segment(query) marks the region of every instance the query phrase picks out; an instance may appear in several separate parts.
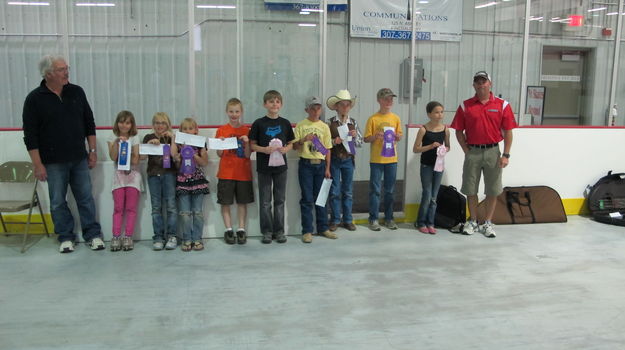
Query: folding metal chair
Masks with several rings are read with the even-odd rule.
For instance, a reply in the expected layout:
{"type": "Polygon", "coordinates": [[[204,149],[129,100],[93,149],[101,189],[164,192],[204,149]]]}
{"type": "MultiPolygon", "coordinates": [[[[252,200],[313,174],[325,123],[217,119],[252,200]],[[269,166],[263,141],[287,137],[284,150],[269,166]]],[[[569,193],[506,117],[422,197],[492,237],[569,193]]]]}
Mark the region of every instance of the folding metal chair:
{"type": "Polygon", "coordinates": [[[5,234],[23,234],[23,239],[21,252],[24,253],[26,249],[26,243],[28,235],[30,232],[30,224],[36,224],[43,225],[47,236],[51,236],[44,218],[37,190],[38,182],[34,175],[33,164],[29,162],[10,161],[0,165],[0,184],[33,184],[30,198],[24,199],[15,199],[15,192],[3,187],[3,189],[0,193],[0,203],[0,221],[5,234]],[[10,212],[19,212],[28,209],[28,215],[26,221],[5,221],[1,213],[10,212]],[[7,228],[6,224],[25,224],[23,232],[10,232],[7,228]],[[41,222],[32,222],[33,210],[34,207],[38,208],[41,222]]]}

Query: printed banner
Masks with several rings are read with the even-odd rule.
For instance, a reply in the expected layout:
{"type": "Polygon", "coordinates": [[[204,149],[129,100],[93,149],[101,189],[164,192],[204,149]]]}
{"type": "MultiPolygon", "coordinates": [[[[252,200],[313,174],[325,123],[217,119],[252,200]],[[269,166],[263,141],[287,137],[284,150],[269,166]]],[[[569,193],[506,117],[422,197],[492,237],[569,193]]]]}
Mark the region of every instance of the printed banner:
{"type": "MultiPolygon", "coordinates": [[[[273,10],[286,10],[299,11],[303,9],[319,9],[321,1],[319,0],[265,0],[265,5],[266,9],[273,10]]],[[[328,0],[328,11],[346,11],[348,7],[348,0],[328,0]]]]}
{"type": "Polygon", "coordinates": [[[417,8],[411,11],[412,0],[360,0],[351,2],[350,17],[350,36],[355,37],[377,38],[388,39],[411,40],[412,29],[411,12],[416,18],[416,40],[453,41],[460,41],[462,33],[462,0],[446,0],[430,1],[426,3],[417,3],[417,8]]]}

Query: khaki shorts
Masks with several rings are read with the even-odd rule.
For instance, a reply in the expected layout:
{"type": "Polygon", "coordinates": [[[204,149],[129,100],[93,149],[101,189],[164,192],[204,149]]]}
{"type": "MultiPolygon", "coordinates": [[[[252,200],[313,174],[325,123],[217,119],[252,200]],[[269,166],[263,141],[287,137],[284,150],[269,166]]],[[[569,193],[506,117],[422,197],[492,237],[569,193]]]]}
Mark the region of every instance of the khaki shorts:
{"type": "Polygon", "coordinates": [[[248,204],[254,202],[254,195],[252,181],[245,181],[229,180],[219,179],[218,183],[217,202],[222,205],[233,205],[235,197],[237,204],[248,204]]]}
{"type": "Polygon", "coordinates": [[[461,192],[468,196],[478,194],[479,185],[482,173],[484,174],[485,192],[486,196],[497,196],[503,192],[502,183],[502,168],[499,167],[499,160],[501,156],[499,147],[493,147],[488,149],[470,148],[469,152],[465,154],[465,158],[463,166],[462,183],[461,192]]]}

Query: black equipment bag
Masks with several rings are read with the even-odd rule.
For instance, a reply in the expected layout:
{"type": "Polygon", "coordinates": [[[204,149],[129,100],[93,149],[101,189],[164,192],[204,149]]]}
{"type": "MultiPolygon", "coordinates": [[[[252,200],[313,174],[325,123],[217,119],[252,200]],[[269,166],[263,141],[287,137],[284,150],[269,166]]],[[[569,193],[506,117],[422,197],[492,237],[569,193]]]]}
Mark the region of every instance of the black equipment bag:
{"type": "Polygon", "coordinates": [[[457,225],[466,221],[466,199],[464,195],[457,191],[455,187],[451,186],[441,185],[437,197],[437,206],[435,216],[435,226],[449,229],[457,225]]]}
{"type": "Polygon", "coordinates": [[[587,197],[587,206],[594,219],[599,222],[621,226],[625,226],[625,173],[613,173],[610,170],[606,175],[601,178],[591,187],[587,197]],[[609,214],[620,213],[620,217],[614,217],[609,214]]]}

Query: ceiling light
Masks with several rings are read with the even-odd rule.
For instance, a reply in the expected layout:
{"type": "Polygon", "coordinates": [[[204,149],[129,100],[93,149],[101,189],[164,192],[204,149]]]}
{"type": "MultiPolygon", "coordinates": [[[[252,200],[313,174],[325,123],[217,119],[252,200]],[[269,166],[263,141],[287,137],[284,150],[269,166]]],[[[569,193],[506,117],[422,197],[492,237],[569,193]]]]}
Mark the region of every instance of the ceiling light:
{"type": "Polygon", "coordinates": [[[312,23],[299,23],[298,26],[303,27],[316,27],[316,24],[312,23]]]}
{"type": "Polygon", "coordinates": [[[112,7],[117,6],[113,3],[76,3],[75,6],[84,7],[112,7]]]}
{"type": "Polygon", "coordinates": [[[600,8],[589,9],[588,12],[593,12],[605,10],[608,8],[606,7],[598,7],[600,8]]]}
{"type": "Polygon", "coordinates": [[[475,7],[476,9],[483,8],[495,5],[498,3],[496,1],[492,1],[492,2],[485,3],[480,5],[476,5],[475,7]]]}
{"type": "Polygon", "coordinates": [[[12,1],[14,2],[10,2],[6,3],[9,5],[13,5],[32,6],[48,6],[50,5],[49,2],[28,2],[12,1]]]}
{"type": "Polygon", "coordinates": [[[236,6],[232,5],[196,5],[196,8],[205,9],[236,9],[236,6]]]}

